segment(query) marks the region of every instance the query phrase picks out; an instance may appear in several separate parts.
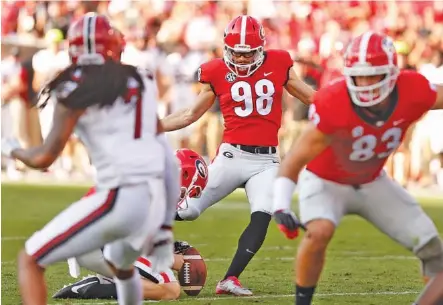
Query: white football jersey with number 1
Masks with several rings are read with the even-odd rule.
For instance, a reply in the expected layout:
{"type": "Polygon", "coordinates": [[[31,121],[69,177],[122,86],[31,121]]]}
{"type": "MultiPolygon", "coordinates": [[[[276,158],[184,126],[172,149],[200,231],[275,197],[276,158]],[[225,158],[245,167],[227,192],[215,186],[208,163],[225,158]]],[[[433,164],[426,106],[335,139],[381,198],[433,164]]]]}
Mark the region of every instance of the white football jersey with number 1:
{"type": "Polygon", "coordinates": [[[98,188],[111,188],[127,184],[134,184],[147,181],[149,177],[156,174],[162,177],[164,170],[164,156],[163,147],[156,141],[157,125],[157,103],[156,98],[157,94],[155,82],[152,77],[148,77],[145,72],[139,72],[143,77],[145,89],[140,100],[137,98],[138,84],[134,79],[128,79],[128,94],[125,99],[120,97],[112,106],[100,108],[96,106],[88,108],[78,121],[75,132],[84,144],[90,156],[93,165],[96,169],[96,184],[98,188]]]}

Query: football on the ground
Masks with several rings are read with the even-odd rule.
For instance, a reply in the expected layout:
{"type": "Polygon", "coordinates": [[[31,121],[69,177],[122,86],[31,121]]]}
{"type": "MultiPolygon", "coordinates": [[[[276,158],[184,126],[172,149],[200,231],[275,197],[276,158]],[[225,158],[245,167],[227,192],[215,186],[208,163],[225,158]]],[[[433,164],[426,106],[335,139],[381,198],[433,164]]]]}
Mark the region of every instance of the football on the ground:
{"type": "Polygon", "coordinates": [[[207,275],[207,270],[206,265],[202,257],[197,249],[193,247],[190,247],[183,252],[184,263],[178,274],[179,281],[182,288],[185,293],[190,296],[196,296],[200,293],[204,286],[206,281],[207,275]]]}

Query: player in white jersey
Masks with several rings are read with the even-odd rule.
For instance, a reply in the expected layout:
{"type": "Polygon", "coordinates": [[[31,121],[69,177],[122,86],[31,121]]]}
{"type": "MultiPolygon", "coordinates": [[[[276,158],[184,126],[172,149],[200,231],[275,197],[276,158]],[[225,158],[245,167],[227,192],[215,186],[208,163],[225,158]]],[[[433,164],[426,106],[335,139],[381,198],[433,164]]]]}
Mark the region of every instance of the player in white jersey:
{"type": "Polygon", "coordinates": [[[134,261],[143,253],[151,256],[153,269],[159,271],[168,269],[173,263],[173,237],[171,227],[180,190],[179,173],[174,154],[167,143],[156,113],[156,87],[152,75],[120,63],[120,57],[124,43],[123,36],[112,27],[105,16],[88,13],[72,25],[68,32],[69,50],[72,64],[48,84],[43,90],[38,106],[43,107],[47,100],[43,96],[52,96],[56,102],[52,129],[42,146],[22,150],[14,139],[2,139],[2,153],[17,159],[34,168],[45,168],[52,164],[59,155],[74,129],[85,146],[97,171],[96,193],[71,205],[28,239],[18,258],[18,275],[23,305],[47,305],[47,295],[44,277],[44,269],[53,263],[82,255],[103,247],[104,256],[114,275],[120,305],[142,305],[142,290],[139,273],[134,269],[134,261]]]}

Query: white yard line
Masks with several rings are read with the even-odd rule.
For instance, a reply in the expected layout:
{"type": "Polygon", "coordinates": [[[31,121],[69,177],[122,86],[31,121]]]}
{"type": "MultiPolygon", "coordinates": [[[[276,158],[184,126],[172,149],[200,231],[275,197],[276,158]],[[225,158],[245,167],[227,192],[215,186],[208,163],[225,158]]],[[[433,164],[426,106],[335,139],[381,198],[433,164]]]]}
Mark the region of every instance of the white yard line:
{"type": "MultiPolygon", "coordinates": [[[[342,255],[339,254],[334,257],[342,257],[348,260],[378,260],[382,261],[391,260],[416,260],[415,256],[397,256],[393,255],[377,256],[364,256],[358,255],[354,256],[342,255]]],[[[295,258],[292,255],[287,257],[255,257],[253,261],[291,261],[295,258]]],[[[214,257],[212,258],[205,258],[205,262],[221,262],[230,261],[233,259],[229,257],[214,257]]],[[[1,264],[4,265],[11,265],[16,263],[16,261],[2,261],[1,264]]]]}
{"type": "MultiPolygon", "coordinates": [[[[401,291],[397,292],[387,291],[383,291],[381,292],[367,292],[331,293],[319,293],[315,295],[316,298],[342,296],[346,297],[349,296],[374,296],[397,295],[408,295],[420,293],[416,291],[401,291]]],[[[232,296],[222,297],[204,297],[188,298],[182,300],[184,301],[219,301],[234,299],[269,299],[288,298],[292,298],[295,296],[292,294],[279,294],[275,295],[257,295],[249,297],[240,297],[242,298],[232,296]]],[[[108,301],[110,302],[100,303],[91,302],[79,303],[76,302],[72,305],[98,305],[117,304],[117,301],[108,301]]],[[[63,305],[66,303],[53,303],[47,305],[63,305]]],[[[157,302],[155,301],[145,301],[144,304],[157,302]]]]}
{"type": "Polygon", "coordinates": [[[1,237],[1,241],[10,241],[25,240],[28,238],[24,236],[4,236],[6,237],[1,237]]]}

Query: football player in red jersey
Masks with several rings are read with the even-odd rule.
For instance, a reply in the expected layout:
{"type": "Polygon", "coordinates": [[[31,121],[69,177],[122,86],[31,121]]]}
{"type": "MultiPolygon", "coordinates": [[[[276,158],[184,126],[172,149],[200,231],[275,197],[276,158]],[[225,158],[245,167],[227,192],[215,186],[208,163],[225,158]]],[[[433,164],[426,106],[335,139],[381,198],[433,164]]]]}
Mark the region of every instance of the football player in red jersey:
{"type": "Polygon", "coordinates": [[[162,121],[165,131],[173,131],[189,125],[199,119],[213,104],[217,97],[223,115],[225,128],[222,142],[217,155],[209,167],[209,182],[200,198],[187,199],[187,203],[178,210],[177,220],[194,220],[205,210],[225,197],[239,187],[244,187],[251,207],[251,215],[250,222],[240,238],[236,254],[224,278],[217,284],[217,294],[252,295],[251,291],[241,286],[238,278],[249,262],[262,245],[266,235],[272,212],[272,204],[270,194],[272,182],[278,170],[279,158],[277,154],[278,132],[281,124],[282,108],[282,94],[284,89],[308,105],[315,91],[299,79],[292,68],[293,62],[289,53],[284,50],[264,50],[265,36],[262,25],[252,17],[244,15],[235,18],[227,26],[224,35],[224,58],[214,59],[202,65],[198,71],[198,80],[203,83],[203,87],[194,105],[165,117],[162,121]]]}
{"type": "MultiPolygon", "coordinates": [[[[368,31],[352,41],[345,55],[344,78],[320,90],[315,94],[310,116],[311,122],[283,162],[273,188],[274,216],[282,232],[289,238],[296,238],[300,224],[305,225],[308,233],[304,235],[299,247],[296,262],[296,304],[301,305],[311,304],[311,300],[323,266],[327,247],[342,217],[347,214],[357,214],[365,218],[390,237],[414,253],[423,262],[423,276],[430,278],[443,273],[443,245],[435,226],[414,198],[397,183],[388,177],[383,170],[386,160],[400,144],[409,126],[430,109],[443,109],[443,87],[430,84],[424,76],[412,71],[399,71],[397,64],[397,55],[391,38],[368,31]],[[291,211],[290,204],[297,181],[299,185],[299,202],[300,222],[291,211]]],[[[428,300],[418,304],[433,304],[428,300]]]]}

